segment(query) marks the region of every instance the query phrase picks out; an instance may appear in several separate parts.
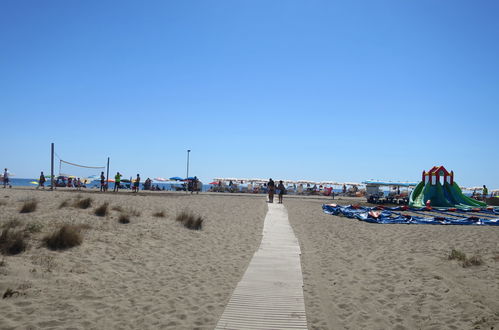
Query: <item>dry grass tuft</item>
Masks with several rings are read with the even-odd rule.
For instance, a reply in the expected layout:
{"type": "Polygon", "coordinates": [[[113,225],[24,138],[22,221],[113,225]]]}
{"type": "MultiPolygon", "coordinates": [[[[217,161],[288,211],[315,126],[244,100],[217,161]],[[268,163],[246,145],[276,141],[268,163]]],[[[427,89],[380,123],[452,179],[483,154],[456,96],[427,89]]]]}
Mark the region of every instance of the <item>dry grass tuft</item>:
{"type": "Polygon", "coordinates": [[[463,261],[462,266],[465,268],[473,266],[479,266],[485,263],[483,261],[480,255],[475,255],[470,258],[463,261]]]}
{"type": "Polygon", "coordinates": [[[115,211],[122,212],[124,211],[122,207],[118,205],[117,206],[113,206],[111,209],[115,211]]]}
{"type": "Polygon", "coordinates": [[[12,231],[11,228],[5,228],[0,235],[0,251],[2,254],[11,255],[19,254],[25,250],[27,246],[24,235],[21,231],[12,231]]]}
{"type": "Polygon", "coordinates": [[[33,233],[37,233],[41,231],[43,227],[44,226],[40,223],[36,222],[31,222],[27,224],[26,223],[24,230],[26,232],[33,233]]]}
{"type": "Polygon", "coordinates": [[[7,229],[12,229],[16,227],[21,226],[22,222],[17,219],[12,219],[4,223],[2,227],[7,229]]]}
{"type": "Polygon", "coordinates": [[[452,249],[451,252],[448,257],[449,260],[456,260],[463,261],[463,263],[466,259],[466,255],[464,252],[454,249],[452,249]]]}
{"type": "Polygon", "coordinates": [[[128,208],[126,212],[132,216],[136,217],[140,217],[141,216],[141,212],[136,209],[132,207],[130,208],[128,208]]]}
{"type": "Polygon", "coordinates": [[[20,294],[20,292],[15,290],[10,289],[12,288],[7,288],[2,297],[2,299],[5,299],[11,297],[15,294],[17,294],[18,297],[20,294]]]}
{"type": "Polygon", "coordinates": [[[153,216],[156,217],[166,217],[166,215],[164,211],[162,210],[154,213],[153,212],[153,216]]]}
{"type": "Polygon", "coordinates": [[[87,198],[81,199],[80,198],[75,201],[74,206],[78,208],[85,209],[89,208],[92,204],[92,200],[91,198],[87,198]]]}
{"type": "Polygon", "coordinates": [[[202,224],[204,220],[202,217],[203,216],[195,215],[191,212],[187,210],[184,210],[179,213],[178,213],[176,217],[176,221],[181,222],[184,226],[185,227],[192,230],[201,230],[202,228],[202,224]]]}
{"type": "Polygon", "coordinates": [[[130,216],[127,214],[121,214],[119,217],[118,222],[123,224],[127,224],[130,223],[130,216]]]}
{"type": "Polygon", "coordinates": [[[80,232],[80,228],[77,226],[69,225],[65,224],[51,234],[48,235],[43,238],[43,241],[48,248],[54,250],[58,250],[67,249],[76,246],[80,245],[82,242],[82,236],[80,232]]]}
{"type": "Polygon", "coordinates": [[[30,199],[25,201],[19,212],[22,213],[30,213],[35,211],[37,207],[38,201],[34,199],[30,199]]]}
{"type": "Polygon", "coordinates": [[[108,202],[104,202],[103,204],[95,209],[94,214],[97,216],[103,217],[108,215],[109,211],[108,210],[109,204],[108,202]]]}
{"type": "Polygon", "coordinates": [[[69,206],[70,202],[70,199],[67,199],[63,200],[60,204],[58,208],[61,209],[69,206]]]}

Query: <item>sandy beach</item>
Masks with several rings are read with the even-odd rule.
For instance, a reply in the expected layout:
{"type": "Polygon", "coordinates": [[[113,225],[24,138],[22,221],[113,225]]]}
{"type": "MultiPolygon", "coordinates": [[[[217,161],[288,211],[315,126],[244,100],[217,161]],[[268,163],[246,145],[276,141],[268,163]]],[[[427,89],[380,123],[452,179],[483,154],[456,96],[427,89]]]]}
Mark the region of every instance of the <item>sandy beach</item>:
{"type": "MultiPolygon", "coordinates": [[[[16,228],[27,233],[28,249],[20,254],[0,256],[0,292],[2,296],[8,288],[17,292],[11,296],[0,300],[0,329],[213,329],[222,314],[226,305],[260,243],[264,218],[267,211],[264,195],[156,193],[134,195],[128,192],[118,194],[63,191],[50,192],[25,189],[7,189],[0,192],[0,225],[4,227],[14,219],[18,219],[16,228]],[[61,251],[52,251],[43,245],[42,238],[63,223],[84,225],[82,245],[61,251]],[[185,208],[204,217],[203,230],[189,230],[174,220],[176,215],[185,208]],[[35,199],[39,202],[35,212],[22,214],[18,212],[26,199],[35,199]],[[94,201],[89,209],[81,209],[70,206],[75,200],[89,197],[94,201]],[[109,202],[110,212],[105,218],[94,215],[95,208],[104,202],[109,202]],[[128,224],[118,223],[118,217],[123,213],[133,214],[128,224]],[[165,217],[153,216],[158,211],[164,211],[165,217]],[[70,205],[58,208],[65,199],[70,205]],[[119,206],[123,211],[111,210],[119,206]]],[[[332,202],[327,198],[286,196],[285,203],[291,224],[300,243],[307,319],[309,329],[490,329],[499,327],[499,227],[407,225],[379,225],[323,214],[321,204],[332,202]],[[459,262],[446,258],[453,247],[471,256],[478,253],[484,261],[484,265],[463,268],[459,262]]],[[[347,204],[353,201],[344,199],[336,202],[347,204]]]]}
{"type": "MultiPolygon", "coordinates": [[[[309,329],[497,329],[499,325],[499,228],[493,227],[374,224],[324,214],[320,206],[324,203],[331,203],[331,200],[287,198],[285,203],[289,213],[289,220],[301,244],[306,310],[309,329]],[[484,265],[464,268],[456,261],[447,258],[453,247],[471,256],[475,254],[482,256],[484,265]]],[[[347,204],[352,201],[342,200],[337,203],[347,204]]]]}
{"type": "Polygon", "coordinates": [[[18,228],[24,229],[29,224],[38,224],[40,231],[29,234],[27,250],[17,255],[0,257],[0,292],[2,296],[8,288],[18,292],[11,297],[0,300],[0,329],[213,329],[241,276],[260,242],[263,221],[267,208],[263,196],[254,198],[201,195],[169,194],[137,196],[127,192],[119,195],[65,191],[38,191],[23,189],[7,189],[1,191],[1,225],[15,218],[20,222],[18,228]],[[52,251],[42,245],[42,237],[62,223],[85,224],[90,228],[83,230],[83,243],[79,246],[61,251],[52,251]],[[140,216],[132,216],[128,225],[117,222],[120,212],[112,210],[106,218],[93,215],[94,208],[106,201],[113,207],[119,206],[127,212],[133,210],[140,212],[140,216]],[[204,217],[202,231],[190,230],[175,221],[176,214],[186,208],[204,217]],[[72,207],[58,208],[62,201],[79,196],[93,198],[93,206],[84,210],[72,207]],[[26,198],[37,199],[38,205],[36,212],[20,214],[19,210],[26,198]],[[152,213],[164,210],[166,217],[154,217],[152,213]]]}

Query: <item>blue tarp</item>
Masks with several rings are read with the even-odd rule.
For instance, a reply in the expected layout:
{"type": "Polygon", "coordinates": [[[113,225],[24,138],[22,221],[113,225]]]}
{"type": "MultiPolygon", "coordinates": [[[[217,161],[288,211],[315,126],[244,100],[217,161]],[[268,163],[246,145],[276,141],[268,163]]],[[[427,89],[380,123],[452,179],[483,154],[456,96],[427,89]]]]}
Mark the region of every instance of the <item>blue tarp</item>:
{"type": "Polygon", "coordinates": [[[475,211],[477,215],[465,215],[455,214],[443,211],[431,211],[437,212],[443,216],[437,216],[425,214],[425,209],[409,209],[403,206],[395,207],[386,207],[382,209],[378,207],[358,207],[350,205],[344,206],[333,204],[324,204],[322,207],[324,212],[328,214],[344,216],[350,218],[354,218],[364,222],[387,224],[425,224],[448,225],[486,225],[499,226],[499,218],[492,218],[490,215],[499,214],[499,208],[488,210],[484,209],[479,211],[475,211]],[[395,211],[407,211],[413,213],[419,214],[422,216],[417,216],[406,214],[402,214],[395,211]],[[488,213],[489,215],[485,215],[480,213],[488,213]]]}

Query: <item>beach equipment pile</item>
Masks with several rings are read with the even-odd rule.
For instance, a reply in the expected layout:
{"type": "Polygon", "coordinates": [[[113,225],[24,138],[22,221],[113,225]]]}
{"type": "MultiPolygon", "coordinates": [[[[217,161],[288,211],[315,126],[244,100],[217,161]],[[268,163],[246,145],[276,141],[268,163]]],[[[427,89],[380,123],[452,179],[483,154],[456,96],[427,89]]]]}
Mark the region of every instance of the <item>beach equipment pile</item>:
{"type": "Polygon", "coordinates": [[[343,206],[335,204],[325,204],[322,206],[324,213],[334,215],[357,219],[365,222],[385,224],[421,224],[444,225],[482,225],[499,226],[499,208],[485,208],[467,209],[445,208],[438,209],[426,208],[410,208],[406,206],[388,207],[379,206],[373,207],[368,207],[353,205],[349,205],[343,206]]]}

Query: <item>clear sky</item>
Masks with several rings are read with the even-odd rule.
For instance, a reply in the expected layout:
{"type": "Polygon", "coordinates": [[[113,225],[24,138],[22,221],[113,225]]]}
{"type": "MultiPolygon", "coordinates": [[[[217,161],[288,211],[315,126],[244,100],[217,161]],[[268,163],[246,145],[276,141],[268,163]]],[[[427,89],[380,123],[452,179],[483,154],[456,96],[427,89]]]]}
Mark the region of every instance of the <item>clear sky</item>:
{"type": "Polygon", "coordinates": [[[7,167],[18,177],[36,177],[41,169],[49,173],[50,142],[55,142],[58,155],[65,160],[91,165],[105,165],[107,157],[111,157],[111,172],[119,171],[128,176],[140,173],[142,177],[186,176],[186,149],[191,149],[190,173],[207,182],[214,177],[251,177],[351,181],[374,179],[418,181],[422,170],[441,164],[456,172],[456,181],[462,185],[483,185],[499,189],[499,36],[499,1],[420,0],[416,1],[302,1],[221,1],[49,1],[4,0],[0,2],[0,100],[2,149],[0,167],[7,167]]]}

